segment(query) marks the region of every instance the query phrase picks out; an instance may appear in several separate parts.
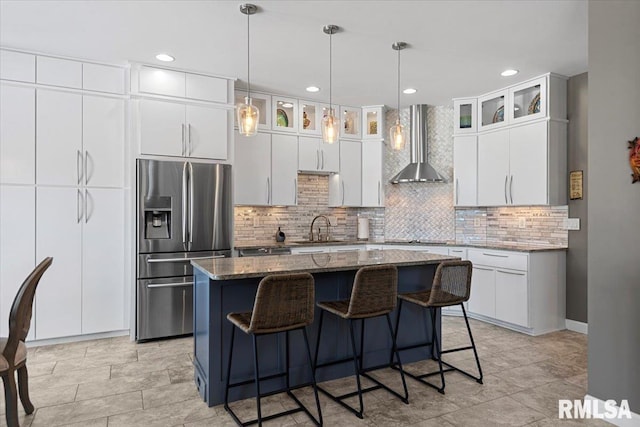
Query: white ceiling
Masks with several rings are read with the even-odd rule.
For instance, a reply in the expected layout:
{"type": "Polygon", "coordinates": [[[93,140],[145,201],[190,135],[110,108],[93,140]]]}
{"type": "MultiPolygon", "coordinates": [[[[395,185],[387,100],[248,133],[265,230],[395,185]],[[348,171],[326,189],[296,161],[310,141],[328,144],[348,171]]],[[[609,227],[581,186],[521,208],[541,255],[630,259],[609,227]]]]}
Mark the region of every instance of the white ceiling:
{"type": "MultiPolygon", "coordinates": [[[[333,91],[334,103],[350,105],[396,104],[396,52],[390,48],[394,41],[407,41],[411,48],[402,51],[402,87],[415,87],[419,93],[402,96],[401,104],[424,103],[447,106],[453,97],[478,95],[550,71],[570,76],[587,71],[587,1],[538,1],[276,1],[254,0],[261,12],[251,17],[251,85],[264,90],[328,102],[328,36],[321,31],[324,24],[336,24],[344,29],[333,37],[334,54],[333,91]],[[517,76],[506,79],[498,74],[507,67],[521,70],[517,76]],[[309,84],[323,88],[318,94],[309,94],[304,90],[309,84]]],[[[177,58],[172,67],[237,77],[242,87],[246,78],[246,16],[239,12],[240,1],[54,1],[18,1],[0,0],[0,42],[2,46],[118,63],[132,61],[159,63],[154,57],[158,52],[168,52],[177,58]]]]}

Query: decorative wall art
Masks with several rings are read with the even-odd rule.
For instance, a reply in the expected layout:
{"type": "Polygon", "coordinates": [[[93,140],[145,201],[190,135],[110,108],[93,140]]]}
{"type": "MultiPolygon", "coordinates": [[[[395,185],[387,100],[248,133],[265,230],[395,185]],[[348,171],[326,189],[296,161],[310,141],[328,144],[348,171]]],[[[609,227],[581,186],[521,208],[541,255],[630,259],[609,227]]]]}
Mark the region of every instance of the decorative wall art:
{"type": "Polygon", "coordinates": [[[570,200],[576,200],[583,199],[583,170],[579,170],[575,171],[570,171],[570,200]]]}
{"type": "Polygon", "coordinates": [[[632,170],[632,183],[640,182],[640,137],[636,137],[634,140],[628,141],[630,153],[629,154],[629,160],[630,166],[632,170]]]}

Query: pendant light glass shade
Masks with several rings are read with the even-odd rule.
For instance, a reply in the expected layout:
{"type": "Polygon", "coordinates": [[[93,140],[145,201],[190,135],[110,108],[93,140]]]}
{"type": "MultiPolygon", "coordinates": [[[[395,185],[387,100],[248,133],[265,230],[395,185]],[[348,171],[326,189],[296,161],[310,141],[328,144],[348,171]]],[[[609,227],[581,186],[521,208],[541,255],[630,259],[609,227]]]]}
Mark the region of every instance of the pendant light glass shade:
{"type": "Polygon", "coordinates": [[[240,11],[247,16],[247,95],[244,99],[246,102],[236,105],[238,127],[239,133],[244,136],[250,137],[256,135],[258,130],[259,118],[259,111],[257,107],[252,104],[252,100],[250,96],[250,59],[249,50],[250,46],[249,39],[250,34],[249,17],[257,12],[257,6],[252,4],[242,4],[240,7],[240,11]]]}
{"type": "Polygon", "coordinates": [[[336,115],[335,109],[332,106],[332,35],[340,29],[337,25],[327,25],[323,27],[323,32],[329,36],[330,41],[329,45],[330,49],[329,56],[329,92],[330,100],[329,107],[326,111],[325,115],[323,116],[321,130],[322,128],[322,138],[324,143],[331,144],[335,143],[339,140],[340,124],[340,119],[336,115]]]}
{"type": "Polygon", "coordinates": [[[257,133],[259,120],[259,111],[257,107],[252,104],[252,99],[248,97],[244,97],[246,103],[237,105],[237,113],[238,129],[240,134],[246,136],[252,136],[257,133]]]}
{"type": "Polygon", "coordinates": [[[324,143],[332,144],[338,141],[340,126],[339,127],[340,120],[335,115],[335,109],[329,108],[327,112],[324,116],[322,122],[322,138],[324,143]]]}
{"type": "Polygon", "coordinates": [[[400,51],[407,47],[407,43],[403,42],[397,42],[392,44],[392,49],[398,52],[398,69],[397,92],[398,95],[397,110],[398,117],[395,124],[390,129],[389,133],[391,146],[393,150],[399,151],[403,150],[407,139],[406,130],[400,121],[400,51]]]}

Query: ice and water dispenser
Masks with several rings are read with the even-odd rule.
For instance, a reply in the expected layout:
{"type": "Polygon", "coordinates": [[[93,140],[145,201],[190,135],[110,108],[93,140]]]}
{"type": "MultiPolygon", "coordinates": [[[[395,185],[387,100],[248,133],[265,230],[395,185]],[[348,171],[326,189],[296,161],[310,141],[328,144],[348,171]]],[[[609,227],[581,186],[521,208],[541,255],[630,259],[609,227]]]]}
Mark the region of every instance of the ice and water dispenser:
{"type": "Polygon", "coordinates": [[[171,239],[171,218],[172,214],[171,203],[171,197],[151,197],[144,200],[144,211],[145,219],[144,224],[145,228],[144,233],[146,239],[171,239]]]}

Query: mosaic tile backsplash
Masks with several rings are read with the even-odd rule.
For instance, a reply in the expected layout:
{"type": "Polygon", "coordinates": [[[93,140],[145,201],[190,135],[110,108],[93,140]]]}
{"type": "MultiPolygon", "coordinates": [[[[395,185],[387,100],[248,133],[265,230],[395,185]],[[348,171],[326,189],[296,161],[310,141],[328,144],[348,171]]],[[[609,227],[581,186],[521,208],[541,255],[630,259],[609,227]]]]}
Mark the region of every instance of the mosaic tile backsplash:
{"type": "MultiPolygon", "coordinates": [[[[567,206],[551,207],[513,207],[453,209],[453,108],[436,106],[428,109],[429,162],[447,179],[447,183],[411,183],[392,185],[388,180],[409,163],[410,155],[408,143],[403,151],[397,152],[386,146],[383,174],[385,182],[385,208],[328,208],[329,179],[326,175],[298,174],[298,206],[286,207],[255,207],[241,206],[234,209],[234,229],[236,246],[275,242],[275,234],[279,225],[289,241],[308,239],[310,222],[317,214],[335,217],[337,223],[331,227],[331,238],[342,240],[356,240],[358,214],[369,219],[369,240],[406,240],[419,239],[425,241],[455,242],[461,244],[525,243],[566,247],[568,243],[568,233],[564,228],[564,221],[568,214],[567,206]]],[[[396,122],[397,110],[389,109],[386,116],[387,126],[396,122]]],[[[409,109],[401,109],[400,118],[403,125],[409,126],[409,109]]]]}

